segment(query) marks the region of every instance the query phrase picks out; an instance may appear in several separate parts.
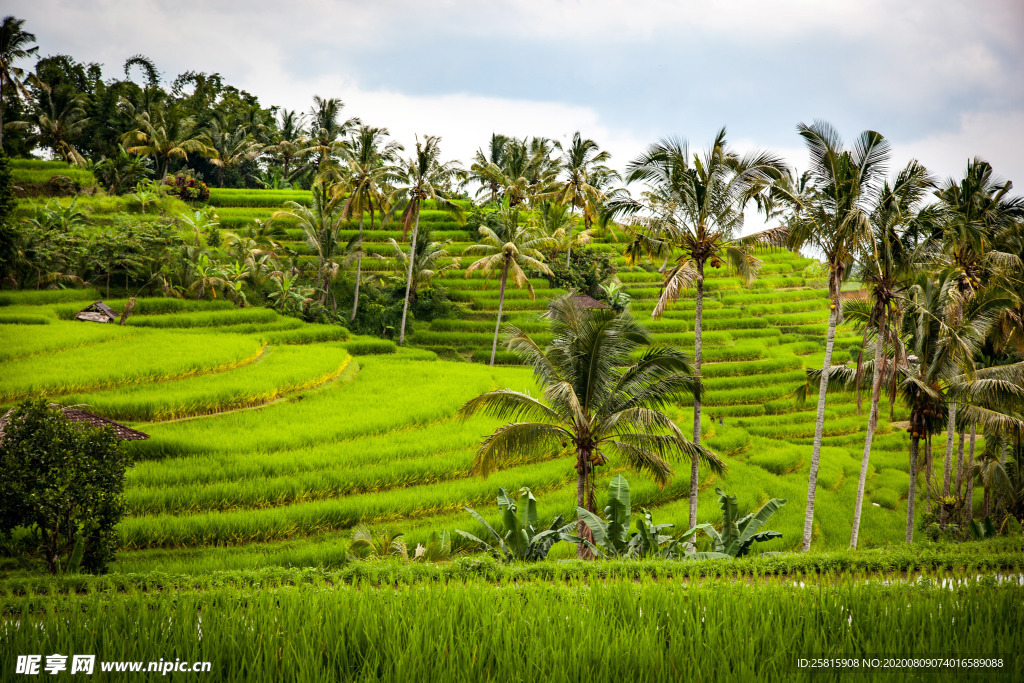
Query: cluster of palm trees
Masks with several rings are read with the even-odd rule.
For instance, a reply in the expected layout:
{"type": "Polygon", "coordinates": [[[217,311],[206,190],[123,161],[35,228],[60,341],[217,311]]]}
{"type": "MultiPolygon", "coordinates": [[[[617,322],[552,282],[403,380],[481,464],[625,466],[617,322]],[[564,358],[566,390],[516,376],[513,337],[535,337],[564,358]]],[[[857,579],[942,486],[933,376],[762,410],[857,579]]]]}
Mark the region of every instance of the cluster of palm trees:
{"type": "Polygon", "coordinates": [[[1024,373],[1020,290],[1024,273],[1024,199],[1009,197],[1010,183],[996,178],[990,165],[979,159],[969,161],[964,176],[940,182],[915,160],[889,178],[890,147],[882,135],[867,130],[848,148],[831,126],[820,122],[798,128],[811,156],[810,170],[799,180],[788,174],[771,188],[771,204],[783,213],[789,247],[811,246],[824,256],[827,267],[831,311],[823,367],[811,375],[818,383],[818,404],[802,548],[809,549],[813,535],[814,499],[822,439],[826,395],[829,389],[860,389],[863,374],[871,374],[871,401],[850,544],[856,548],[872,442],[883,389],[887,387],[890,406],[900,399],[910,411],[909,487],[906,540],[912,542],[917,478],[923,469],[928,489],[927,506],[937,502],[941,527],[945,528],[956,511],[963,526],[973,518],[973,483],[980,477],[986,488],[985,517],[993,510],[994,500],[1009,505],[1021,495],[1019,476],[1008,471],[1004,451],[1011,442],[1019,449],[1024,428],[1024,373]],[[854,368],[830,366],[836,327],[843,317],[844,313],[864,326],[866,347],[873,348],[873,359],[854,368]],[[941,494],[932,487],[932,435],[947,433],[941,494]],[[863,283],[868,301],[844,304],[840,289],[851,277],[863,283]],[[975,441],[983,433],[987,447],[981,463],[975,460],[975,441]],[[953,472],[952,456],[956,434],[960,441],[958,464],[953,472]],[[963,460],[964,434],[969,433],[967,461],[963,460]]]}

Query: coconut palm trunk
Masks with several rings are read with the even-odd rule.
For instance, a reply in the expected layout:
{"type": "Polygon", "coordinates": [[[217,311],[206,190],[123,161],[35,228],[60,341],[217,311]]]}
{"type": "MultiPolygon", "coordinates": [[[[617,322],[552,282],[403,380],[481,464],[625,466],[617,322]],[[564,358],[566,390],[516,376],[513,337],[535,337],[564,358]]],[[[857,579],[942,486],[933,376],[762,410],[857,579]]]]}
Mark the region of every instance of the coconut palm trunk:
{"type": "MultiPolygon", "coordinates": [[[[577,464],[576,468],[578,472],[577,483],[577,506],[590,510],[592,506],[588,506],[588,480],[591,469],[590,457],[591,453],[580,447],[577,451],[577,464]]],[[[577,526],[577,537],[582,538],[589,538],[589,529],[580,517],[577,526]]],[[[577,547],[577,558],[582,559],[589,559],[590,553],[584,544],[580,543],[577,547]]]]}
{"type": "Polygon", "coordinates": [[[969,438],[968,457],[965,470],[966,486],[966,491],[964,495],[964,505],[962,517],[962,524],[967,525],[973,517],[974,470],[976,434],[976,424],[972,424],[969,438]]]}
{"type": "Polygon", "coordinates": [[[915,436],[912,439],[910,447],[909,464],[910,480],[908,492],[907,517],[906,526],[906,541],[909,545],[913,542],[914,512],[916,493],[917,465],[919,446],[919,438],[915,436]]]}
{"type": "Polygon", "coordinates": [[[940,528],[945,529],[948,519],[948,512],[945,500],[949,495],[950,491],[951,478],[952,458],[954,442],[956,410],[957,406],[955,399],[950,402],[949,409],[948,426],[946,450],[944,462],[943,487],[943,491],[942,495],[943,499],[940,504],[940,528]]]}
{"type": "Polygon", "coordinates": [[[358,308],[361,276],[361,261],[362,257],[361,250],[363,235],[363,214],[361,211],[359,226],[359,237],[360,253],[357,254],[357,264],[355,280],[355,284],[353,308],[350,320],[354,321],[356,317],[358,308]]]}
{"type": "Polygon", "coordinates": [[[932,475],[933,465],[931,439],[931,434],[927,433],[925,440],[925,464],[926,470],[925,474],[926,486],[926,510],[930,513],[932,509],[932,475]]]}
{"type": "Polygon", "coordinates": [[[884,353],[883,339],[885,323],[885,315],[879,322],[879,330],[876,342],[872,387],[871,405],[869,415],[869,421],[866,434],[854,513],[852,533],[850,547],[856,550],[858,539],[866,480],[873,437],[878,421],[878,411],[882,378],[881,366],[883,361],[884,353]]]}
{"type": "Polygon", "coordinates": [[[836,303],[830,314],[825,354],[819,386],[817,412],[814,442],[810,466],[808,491],[802,547],[802,552],[807,552],[810,548],[813,529],[813,521],[816,487],[823,433],[827,388],[839,312],[838,303],[838,292],[834,292],[832,300],[836,303]]]}
{"type": "Polygon", "coordinates": [[[499,306],[497,314],[497,319],[492,346],[492,350],[489,365],[493,366],[495,363],[496,351],[499,332],[502,320],[503,306],[506,288],[507,278],[509,267],[509,262],[506,258],[502,271],[499,298],[499,306]]]}
{"type": "Polygon", "coordinates": [[[907,490],[906,499],[906,543],[913,543],[913,504],[916,497],[916,483],[918,483],[918,451],[920,448],[921,438],[914,436],[910,441],[910,486],[907,490]]]}
{"type": "Polygon", "coordinates": [[[399,344],[404,344],[410,296],[412,284],[416,245],[418,236],[419,212],[417,208],[409,255],[409,262],[407,280],[407,284],[404,301],[399,344]]]}
{"type": "MultiPolygon", "coordinates": [[[[703,279],[703,262],[699,262],[696,286],[695,322],[694,327],[695,335],[694,358],[693,366],[695,376],[699,384],[701,375],[702,347],[703,279]]],[[[689,501],[689,528],[695,527],[697,523],[697,503],[699,487],[699,464],[697,458],[692,458],[691,463],[689,501]]],[[[694,414],[693,443],[699,446],[701,434],[701,398],[698,392],[694,399],[694,414]]]]}
{"type": "Polygon", "coordinates": [[[958,498],[962,497],[964,473],[964,440],[965,434],[962,428],[958,433],[958,447],[954,496],[958,498]]]}

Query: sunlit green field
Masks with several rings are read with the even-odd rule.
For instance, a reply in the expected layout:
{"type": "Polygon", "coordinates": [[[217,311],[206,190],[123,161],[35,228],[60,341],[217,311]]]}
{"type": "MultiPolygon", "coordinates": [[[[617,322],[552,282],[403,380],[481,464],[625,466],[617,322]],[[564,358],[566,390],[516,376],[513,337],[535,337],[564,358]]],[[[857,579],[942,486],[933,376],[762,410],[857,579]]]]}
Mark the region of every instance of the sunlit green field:
{"type": "MultiPolygon", "coordinates": [[[[126,422],[153,437],[131,445],[138,458],[126,491],[130,514],[119,527],[124,549],[117,563],[120,570],[248,568],[295,562],[296,553],[316,564],[343,564],[350,529],[358,523],[404,532],[412,545],[436,530],[474,527],[462,506],[471,505],[490,515],[495,490],[530,487],[540,499],[543,516],[572,515],[575,501],[572,463],[557,453],[510,465],[484,481],[470,473],[475,447],[497,424],[484,419],[458,420],[455,412],[468,399],[492,388],[535,389],[527,368],[465,361],[488,358],[496,306],[495,284],[454,272],[440,282],[466,307],[462,317],[415,324],[410,349],[349,338],[343,328],[307,325],[263,309],[233,309],[228,303],[143,299],[126,327],[75,322],[72,314],[97,294],[5,293],[0,316],[30,316],[37,324],[0,324],[4,370],[0,382],[0,403],[43,394],[65,404],[86,404],[97,413],[126,422]]],[[[765,251],[763,276],[749,289],[724,270],[711,272],[705,309],[705,379],[704,440],[730,464],[725,478],[702,475],[699,521],[717,521],[720,514],[714,488],[722,486],[749,508],[773,496],[790,500],[771,522],[784,535],[768,548],[791,551],[799,542],[813,429],[813,403],[797,405],[792,394],[804,381],[804,369],[820,365],[828,301],[800,275],[810,262],[794,253],[765,251]]],[[[820,549],[842,548],[848,543],[866,416],[857,410],[854,396],[829,396],[813,545],[820,549]]],[[[892,426],[884,409],[868,479],[861,543],[867,547],[901,541],[908,487],[907,436],[892,426]]],[[[691,349],[693,341],[693,301],[682,298],[659,322],[649,319],[660,276],[620,264],[634,315],[649,323],[656,342],[691,349]]],[[[658,522],[686,523],[688,468],[683,466],[664,489],[638,475],[630,475],[634,505],[651,508],[658,522]]],[[[545,341],[546,327],[540,315],[557,292],[536,279],[536,300],[515,289],[506,303],[510,320],[545,341]]],[[[840,328],[835,353],[837,362],[849,361],[861,339],[855,331],[840,328]]],[[[685,431],[691,430],[692,406],[682,403],[669,411],[685,431]]],[[[613,461],[601,476],[609,477],[623,470],[613,461]]],[[[897,405],[891,419],[905,417],[897,405]]],[[[515,362],[507,352],[498,361],[515,362]]]]}

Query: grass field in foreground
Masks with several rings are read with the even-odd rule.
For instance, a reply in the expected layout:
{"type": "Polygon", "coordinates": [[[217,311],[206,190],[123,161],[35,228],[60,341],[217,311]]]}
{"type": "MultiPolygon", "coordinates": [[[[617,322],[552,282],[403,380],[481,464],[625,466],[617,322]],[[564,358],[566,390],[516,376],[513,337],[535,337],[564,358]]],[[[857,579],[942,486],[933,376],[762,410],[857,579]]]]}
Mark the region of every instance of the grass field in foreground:
{"type": "Polygon", "coordinates": [[[685,679],[697,673],[708,680],[845,680],[849,676],[875,681],[992,679],[1009,681],[1024,663],[1024,614],[1019,587],[971,581],[949,587],[848,581],[808,586],[797,584],[748,585],[726,581],[701,581],[685,585],[639,580],[498,585],[484,579],[455,584],[337,586],[319,581],[292,587],[214,588],[200,592],[180,591],[173,596],[138,593],[19,599],[10,605],[2,627],[4,642],[0,668],[13,672],[15,653],[92,653],[100,660],[211,662],[210,675],[218,681],[463,680],[533,680],[574,682],[584,680],[659,681],[685,679]],[[994,660],[991,667],[969,669],[898,666],[844,674],[800,668],[800,658],[840,658],[934,657],[994,660]]]}

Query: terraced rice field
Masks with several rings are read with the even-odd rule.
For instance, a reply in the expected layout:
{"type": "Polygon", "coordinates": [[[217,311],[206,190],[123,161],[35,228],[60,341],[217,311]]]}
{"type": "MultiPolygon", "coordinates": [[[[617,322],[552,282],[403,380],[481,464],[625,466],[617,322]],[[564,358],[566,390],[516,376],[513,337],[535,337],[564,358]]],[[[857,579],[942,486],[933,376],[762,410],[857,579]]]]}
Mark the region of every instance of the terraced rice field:
{"type": "MultiPolygon", "coordinates": [[[[237,569],[269,565],[342,564],[351,528],[359,522],[405,532],[411,545],[438,529],[474,528],[462,506],[473,505],[490,516],[495,489],[530,487],[539,498],[542,516],[573,515],[575,486],[571,464],[556,453],[512,465],[484,480],[469,475],[475,446],[497,423],[483,419],[456,421],[455,412],[466,400],[492,388],[534,389],[529,370],[514,365],[484,366],[489,354],[497,305],[497,283],[453,271],[438,281],[464,309],[458,317],[413,323],[410,348],[350,336],[343,328],[304,324],[263,309],[232,309],[228,303],[145,299],[125,328],[69,321],[96,292],[20,293],[0,295],[0,353],[0,404],[42,394],[128,423],[153,437],[133,445],[139,458],[127,486],[130,515],[121,525],[120,569],[127,571],[237,569]]],[[[783,535],[770,549],[794,549],[799,543],[814,422],[813,402],[799,406],[792,397],[807,368],[820,367],[828,305],[824,290],[802,275],[810,260],[785,251],[764,252],[762,276],[749,289],[724,269],[709,271],[704,320],[705,442],[728,460],[725,480],[703,475],[699,520],[716,521],[720,514],[713,488],[723,486],[748,507],[775,496],[791,500],[771,522],[783,535]]],[[[835,394],[828,399],[815,528],[815,548],[839,548],[847,545],[867,414],[858,413],[854,397],[835,394]]],[[[867,546],[901,541],[908,485],[907,434],[895,429],[884,408],[872,458],[861,538],[867,546]]],[[[648,324],[658,342],[693,348],[693,299],[681,298],[658,322],[650,319],[661,276],[615,257],[634,315],[648,324]]],[[[637,475],[630,475],[634,507],[651,507],[656,521],[685,524],[689,467],[678,467],[677,477],[663,489],[637,475]]],[[[220,213],[246,220],[268,217],[285,198],[303,200],[302,193],[214,191],[211,201],[220,213]]],[[[550,299],[563,293],[536,279],[536,299],[510,288],[505,305],[508,320],[546,340],[542,315],[550,299]]],[[[459,253],[472,243],[472,235],[439,212],[424,212],[423,226],[454,242],[450,251],[459,253]]],[[[837,335],[835,362],[850,361],[861,341],[859,333],[842,327],[837,335]]],[[[390,254],[387,238],[399,233],[379,228],[366,236],[369,253],[390,254]]],[[[692,407],[682,403],[670,411],[685,431],[691,423],[692,407]]],[[[388,267],[384,260],[366,259],[363,269],[388,267]]],[[[498,352],[499,363],[512,363],[510,354],[498,352]]],[[[898,405],[890,419],[906,419],[898,405]]],[[[612,463],[603,477],[622,471],[612,463]]],[[[597,244],[613,253],[620,246],[597,244]]]]}

